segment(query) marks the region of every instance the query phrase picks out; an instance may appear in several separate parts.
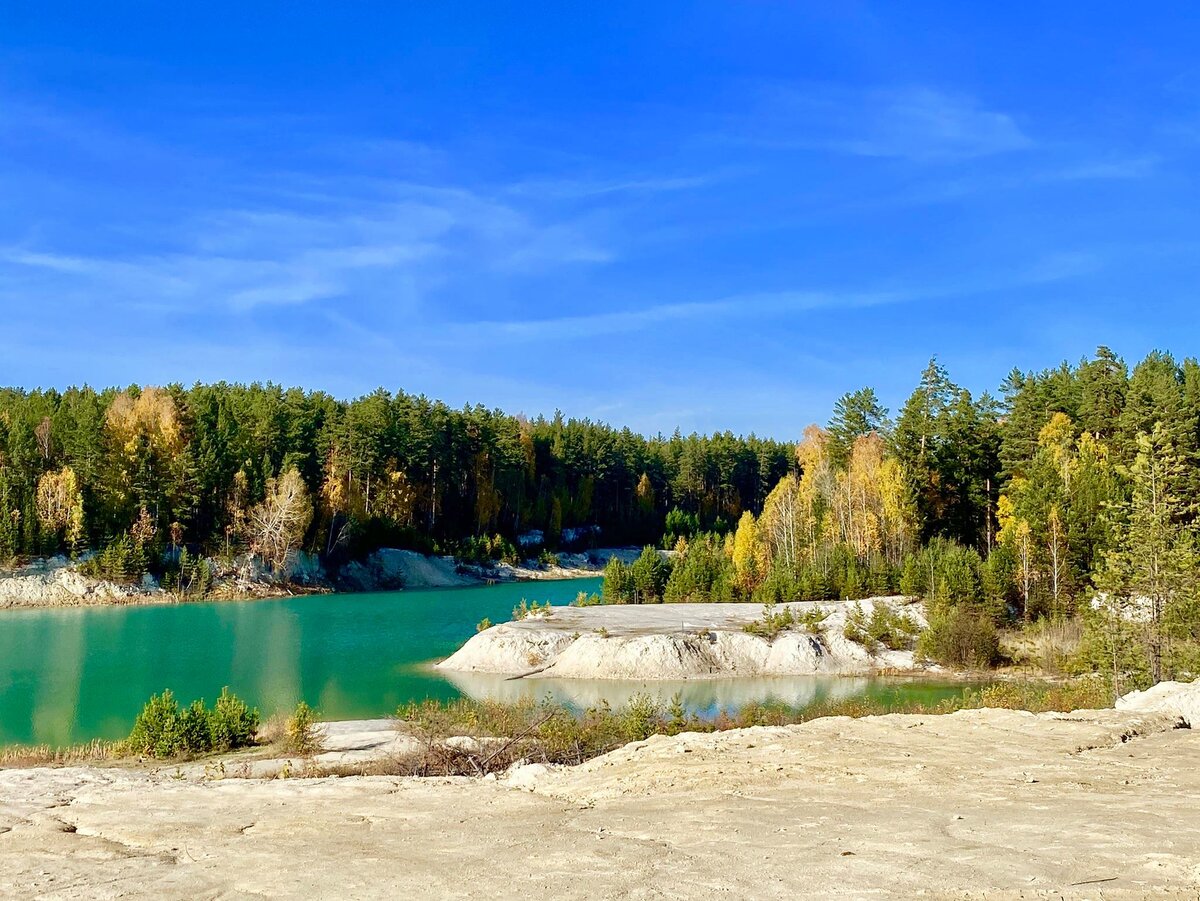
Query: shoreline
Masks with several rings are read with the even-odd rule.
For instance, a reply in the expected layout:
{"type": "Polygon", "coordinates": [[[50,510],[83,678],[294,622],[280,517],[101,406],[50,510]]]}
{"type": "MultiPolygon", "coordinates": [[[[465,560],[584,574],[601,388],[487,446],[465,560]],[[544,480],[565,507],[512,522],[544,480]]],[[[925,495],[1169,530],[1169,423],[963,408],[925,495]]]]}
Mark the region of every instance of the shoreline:
{"type": "MultiPolygon", "coordinates": [[[[69,561],[41,560],[0,574],[0,614],[23,610],[73,609],[107,607],[166,606],[182,604],[238,602],[279,599],[309,595],[350,594],[474,587],[511,582],[565,581],[582,578],[597,578],[603,574],[603,562],[591,568],[580,566],[552,566],[542,570],[531,565],[483,567],[458,563],[450,558],[425,556],[411,551],[385,549],[392,557],[393,570],[380,576],[381,584],[332,582],[322,574],[317,581],[283,583],[265,579],[233,578],[201,597],[183,597],[156,587],[120,584],[84,576],[69,561]]],[[[614,553],[628,555],[631,549],[606,549],[614,553]]]]}

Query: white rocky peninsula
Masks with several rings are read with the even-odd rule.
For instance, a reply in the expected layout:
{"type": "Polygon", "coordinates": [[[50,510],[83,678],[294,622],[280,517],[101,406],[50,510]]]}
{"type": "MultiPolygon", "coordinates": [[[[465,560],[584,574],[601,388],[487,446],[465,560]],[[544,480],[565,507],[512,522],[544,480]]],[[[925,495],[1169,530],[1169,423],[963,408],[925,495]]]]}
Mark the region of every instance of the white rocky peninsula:
{"type": "Polygon", "coordinates": [[[489,673],[522,678],[549,678],[671,680],[741,676],[835,675],[916,669],[913,651],[870,648],[845,636],[847,619],[858,609],[869,619],[878,604],[908,618],[916,627],[926,626],[922,605],[906,597],[881,597],[854,602],[798,603],[777,606],[776,615],[790,608],[798,622],[773,637],[749,633],[744,627],[764,617],[762,604],[679,604],[558,607],[480,631],[438,667],[451,671],[489,673]]]}

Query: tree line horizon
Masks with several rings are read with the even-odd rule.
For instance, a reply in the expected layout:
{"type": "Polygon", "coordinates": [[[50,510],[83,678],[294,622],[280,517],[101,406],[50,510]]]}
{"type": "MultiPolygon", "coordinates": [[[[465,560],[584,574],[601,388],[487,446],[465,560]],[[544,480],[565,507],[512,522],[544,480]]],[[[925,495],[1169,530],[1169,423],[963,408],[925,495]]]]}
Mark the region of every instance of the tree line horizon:
{"type": "MultiPolygon", "coordinates": [[[[1036,372],[1011,371],[997,394],[971,395],[933,358],[894,420],[869,386],[842,395],[825,427],[810,426],[798,444],[724,432],[650,437],[587,419],[516,416],[478,406],[456,410],[429,398],[381,389],[353,400],[268,383],[54,390],[0,389],[0,560],[96,551],[105,575],[132,577],[159,566],[167,549],[214,556],[253,552],[280,566],[291,549],[304,548],[335,564],[389,545],[474,559],[518,557],[517,536],[537,529],[552,550],[568,528],[606,544],[693,542],[683,596],[726,599],[758,597],[767,585],[778,599],[848,595],[873,587],[895,589],[907,569],[913,585],[924,570],[914,560],[931,554],[921,592],[968,597],[991,617],[1071,614],[1081,595],[1113,580],[1123,553],[1127,585],[1137,556],[1123,543],[1137,527],[1162,546],[1154,567],[1193,557],[1200,476],[1200,363],[1155,351],[1132,367],[1103,346],[1092,358],[1036,372]],[[1153,522],[1142,522],[1148,483],[1153,522]]],[[[1162,612],[1179,589],[1154,587],[1162,612]]]]}
{"type": "MultiPolygon", "coordinates": [[[[306,534],[311,549],[325,555],[354,535],[413,540],[419,535],[449,542],[497,532],[510,537],[536,528],[553,540],[563,528],[597,525],[615,540],[658,540],[672,509],[696,518],[698,529],[728,531],[744,512],[760,513],[768,495],[785,474],[801,475],[813,425],[799,443],[719,432],[647,436],[586,418],[528,418],[478,406],[455,409],[429,398],[381,389],[346,402],[325,392],[260,383],[217,383],[159,387],[36,389],[0,388],[0,512],[0,558],[96,546],[133,528],[146,509],[157,532],[210,551],[229,544],[245,511],[265,499],[268,484],[295,468],[314,507],[311,529],[323,519],[341,535],[322,544],[306,534]],[[81,500],[74,510],[50,510],[48,484],[39,516],[38,482],[67,468],[76,484],[65,492],[81,500]]],[[[938,535],[985,551],[1000,530],[1001,496],[1020,489],[1036,454],[1040,433],[1056,413],[1067,416],[1062,441],[1086,435],[1114,445],[1118,462],[1131,463],[1137,434],[1168,420],[1180,451],[1190,459],[1200,446],[1200,364],[1154,351],[1131,370],[1103,346],[1092,359],[1037,372],[1012,371],[995,396],[986,391],[975,399],[933,359],[894,422],[870,387],[842,395],[824,431],[832,466],[846,467],[856,438],[875,433],[905,472],[922,542],[938,535]]]]}

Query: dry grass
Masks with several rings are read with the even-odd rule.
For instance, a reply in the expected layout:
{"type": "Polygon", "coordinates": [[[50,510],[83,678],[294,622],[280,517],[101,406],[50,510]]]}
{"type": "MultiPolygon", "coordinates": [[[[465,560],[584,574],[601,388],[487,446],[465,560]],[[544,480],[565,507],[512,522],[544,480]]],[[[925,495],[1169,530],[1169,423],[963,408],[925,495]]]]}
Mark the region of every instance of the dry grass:
{"type": "Polygon", "coordinates": [[[1058,676],[1068,672],[1068,663],[1078,652],[1083,636],[1084,627],[1079,617],[1060,618],[1044,618],[1018,628],[1005,631],[1001,636],[1001,651],[1014,667],[1045,675],[1058,676]]]}
{"type": "Polygon", "coordinates": [[[100,763],[112,761],[127,756],[128,752],[123,742],[94,740],[90,742],[64,747],[56,747],[48,745],[13,745],[0,747],[0,768],[17,768],[37,766],[57,766],[100,763]]]}
{"type": "Polygon", "coordinates": [[[960,695],[936,703],[860,698],[796,708],[780,705],[746,705],[734,713],[723,713],[711,721],[684,714],[677,704],[665,709],[647,697],[635,698],[626,707],[614,710],[603,705],[580,713],[552,702],[507,704],[464,700],[416,705],[401,709],[402,725],[424,739],[424,748],[414,753],[349,765],[309,766],[293,775],[309,776],[385,775],[390,776],[475,776],[502,772],[517,763],[578,764],[626,744],[656,734],[672,735],[687,731],[708,732],[762,725],[793,725],[828,716],[861,717],[897,713],[934,715],[988,707],[1044,712],[1111,707],[1112,696],[1109,683],[1097,677],[1058,683],[1004,682],[981,688],[965,687],[960,695]],[[462,743],[461,736],[475,740],[462,743]]]}
{"type": "MultiPolygon", "coordinates": [[[[830,716],[861,717],[894,713],[933,715],[986,707],[1048,712],[1111,707],[1111,685],[1101,677],[1086,677],[1062,682],[1007,681],[980,688],[964,687],[959,695],[934,703],[903,699],[857,698],[797,708],[779,704],[749,704],[706,721],[685,712],[678,701],[665,707],[647,696],[637,696],[623,707],[615,709],[603,704],[581,712],[550,701],[509,703],[465,700],[414,704],[401,708],[397,725],[422,741],[415,753],[382,757],[364,763],[321,765],[309,759],[285,764],[278,778],[366,775],[450,777],[501,773],[517,763],[578,764],[650,735],[717,731],[763,725],[790,725],[830,716]]],[[[91,764],[117,760],[126,755],[124,743],[99,741],[64,748],[16,746],[0,749],[0,767],[91,764]]],[[[290,752],[285,717],[279,716],[267,720],[260,729],[258,746],[228,763],[216,758],[211,765],[213,778],[249,777],[249,759],[275,759],[290,752]]]]}
{"type": "Polygon", "coordinates": [[[261,745],[268,746],[282,744],[286,736],[288,715],[283,713],[276,713],[262,722],[256,734],[257,741],[261,745]]]}

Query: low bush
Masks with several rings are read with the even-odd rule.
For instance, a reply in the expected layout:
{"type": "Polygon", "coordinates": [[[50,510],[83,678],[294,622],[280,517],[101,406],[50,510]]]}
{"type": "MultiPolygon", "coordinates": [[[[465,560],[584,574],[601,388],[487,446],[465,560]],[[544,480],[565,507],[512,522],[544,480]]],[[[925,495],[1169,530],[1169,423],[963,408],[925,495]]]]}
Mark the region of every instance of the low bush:
{"type": "Polygon", "coordinates": [[[133,752],[161,758],[179,756],[185,749],[180,708],[171,691],[167,690],[160,695],[153,695],[145,705],[136,719],[127,743],[133,752]]]}
{"type": "Polygon", "coordinates": [[[885,604],[875,603],[870,617],[866,615],[861,606],[855,605],[849,610],[843,633],[846,638],[862,645],[873,652],[882,646],[892,650],[910,649],[921,628],[907,614],[895,612],[885,604]]]}
{"type": "Polygon", "coordinates": [[[769,603],[764,605],[762,617],[742,626],[745,632],[772,640],[777,637],[780,633],[793,627],[797,621],[792,608],[786,607],[777,611],[774,604],[769,603]]]}
{"type": "Polygon", "coordinates": [[[321,749],[321,739],[320,728],[317,724],[317,714],[305,701],[300,701],[286,724],[284,744],[288,750],[301,755],[313,754],[321,749]]]}
{"type": "Polygon", "coordinates": [[[130,584],[138,582],[147,570],[148,556],[142,543],[127,535],[122,535],[111,541],[96,554],[80,565],[79,569],[85,575],[95,578],[120,583],[130,584]]]}
{"type": "Polygon", "coordinates": [[[260,722],[259,712],[249,706],[225,687],[208,716],[208,725],[212,750],[221,751],[253,745],[260,722]]]}
{"type": "Polygon", "coordinates": [[[943,665],[964,668],[983,668],[993,665],[999,658],[999,635],[993,622],[989,617],[958,607],[950,607],[930,617],[929,626],[921,635],[917,643],[917,655],[919,659],[933,661],[943,665]]]}
{"type": "Polygon", "coordinates": [[[548,616],[551,612],[551,605],[549,601],[542,603],[536,601],[529,603],[526,599],[522,599],[520,603],[512,609],[512,620],[519,621],[531,616],[548,616]]]}
{"type": "Polygon", "coordinates": [[[1060,675],[1070,671],[1082,645],[1084,626],[1079,617],[1043,617],[1029,623],[1018,624],[1012,628],[1004,630],[1001,635],[1001,655],[1016,666],[1027,667],[1047,674],[1060,675]]]}
{"type": "Polygon", "coordinates": [[[521,562],[521,553],[512,541],[498,534],[490,536],[484,535],[474,536],[463,540],[454,550],[454,555],[464,563],[485,564],[498,561],[515,566],[521,562]]]}
{"type": "Polygon", "coordinates": [[[164,590],[173,593],[179,597],[189,599],[202,598],[211,590],[213,583],[213,574],[211,566],[207,559],[189,554],[186,548],[182,548],[177,559],[165,567],[161,579],[161,585],[164,590]]]}
{"type": "Polygon", "coordinates": [[[529,699],[511,703],[488,700],[427,701],[403,706],[396,713],[407,729],[423,739],[428,749],[410,772],[415,775],[479,774],[502,770],[520,760],[551,764],[577,764],[626,744],[658,734],[669,734],[705,728],[701,721],[688,715],[678,697],[666,708],[648,694],[636,694],[623,706],[615,709],[606,703],[580,711],[547,699],[540,702],[529,699]],[[474,750],[445,746],[446,739],[463,736],[476,738],[474,750]]]}
{"type": "MultiPolygon", "coordinates": [[[[625,705],[615,709],[604,703],[581,711],[547,699],[540,702],[528,699],[512,703],[463,699],[405,704],[397,711],[399,726],[424,740],[422,751],[350,772],[420,776],[475,775],[503,771],[518,761],[575,765],[628,743],[659,734],[674,735],[683,732],[709,732],[754,726],[796,724],[827,716],[859,717],[889,713],[938,714],[983,707],[998,707],[1042,712],[1111,707],[1110,685],[1102,679],[1087,678],[1061,684],[1005,682],[980,688],[964,687],[958,695],[934,702],[882,697],[865,697],[819,703],[802,708],[780,704],[748,704],[731,713],[723,712],[708,720],[687,711],[677,694],[666,707],[648,695],[636,695],[625,705]],[[463,736],[476,739],[471,743],[447,743],[448,739],[463,736]]],[[[313,775],[329,772],[318,768],[313,775]]]]}
{"type": "Polygon", "coordinates": [[[126,744],[129,752],[164,759],[235,749],[253,744],[259,723],[258,713],[224,688],[213,710],[208,709],[201,698],[183,709],[170,690],[151,697],[137,718],[126,744]]]}

